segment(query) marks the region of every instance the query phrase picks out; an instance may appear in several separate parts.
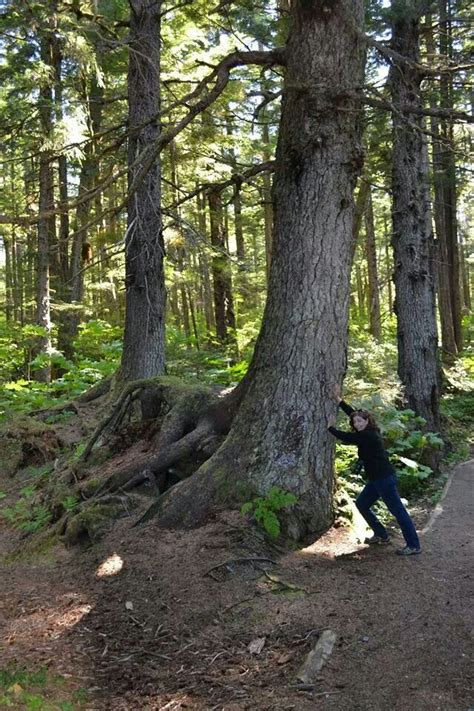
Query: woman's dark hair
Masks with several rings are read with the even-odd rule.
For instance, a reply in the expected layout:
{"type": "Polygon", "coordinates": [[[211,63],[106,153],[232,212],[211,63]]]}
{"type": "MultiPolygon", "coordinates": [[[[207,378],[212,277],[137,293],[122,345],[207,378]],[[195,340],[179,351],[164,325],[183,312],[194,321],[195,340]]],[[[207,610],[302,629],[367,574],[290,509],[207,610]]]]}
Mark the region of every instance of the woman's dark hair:
{"type": "Polygon", "coordinates": [[[350,414],[350,422],[352,429],[356,430],[355,429],[353,422],[354,417],[357,416],[361,417],[368,422],[367,428],[375,430],[380,432],[380,429],[372,414],[366,410],[357,410],[350,414]]]}

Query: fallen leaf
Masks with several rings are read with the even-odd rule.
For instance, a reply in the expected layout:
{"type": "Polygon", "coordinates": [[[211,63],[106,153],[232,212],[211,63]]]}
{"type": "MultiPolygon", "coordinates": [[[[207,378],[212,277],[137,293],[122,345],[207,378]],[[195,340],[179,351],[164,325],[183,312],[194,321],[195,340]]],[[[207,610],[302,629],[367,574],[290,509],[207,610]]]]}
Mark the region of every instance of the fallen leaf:
{"type": "Polygon", "coordinates": [[[133,610],[134,608],[133,603],[130,601],[126,601],[125,606],[127,610],[133,610]]]}
{"type": "Polygon", "coordinates": [[[15,684],[10,687],[9,687],[8,691],[17,696],[21,695],[23,692],[23,688],[20,684],[16,683],[15,684]]]}
{"type": "Polygon", "coordinates": [[[256,655],[260,654],[265,644],[266,638],[264,637],[262,638],[257,638],[251,641],[249,645],[248,646],[248,651],[252,654],[256,654],[256,655]]]}

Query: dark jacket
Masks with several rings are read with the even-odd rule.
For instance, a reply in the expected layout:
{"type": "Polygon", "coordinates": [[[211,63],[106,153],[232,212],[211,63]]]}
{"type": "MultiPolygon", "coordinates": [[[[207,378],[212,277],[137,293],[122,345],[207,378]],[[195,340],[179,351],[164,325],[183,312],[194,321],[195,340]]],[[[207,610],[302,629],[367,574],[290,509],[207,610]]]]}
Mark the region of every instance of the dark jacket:
{"type": "MultiPolygon", "coordinates": [[[[328,430],[344,444],[353,445],[357,446],[359,459],[363,462],[366,475],[369,480],[378,479],[395,474],[395,470],[389,459],[379,432],[371,428],[367,428],[360,432],[355,431],[353,432],[342,431],[330,426],[328,430]]],[[[343,401],[340,401],[339,406],[349,416],[356,410],[343,401]]]]}

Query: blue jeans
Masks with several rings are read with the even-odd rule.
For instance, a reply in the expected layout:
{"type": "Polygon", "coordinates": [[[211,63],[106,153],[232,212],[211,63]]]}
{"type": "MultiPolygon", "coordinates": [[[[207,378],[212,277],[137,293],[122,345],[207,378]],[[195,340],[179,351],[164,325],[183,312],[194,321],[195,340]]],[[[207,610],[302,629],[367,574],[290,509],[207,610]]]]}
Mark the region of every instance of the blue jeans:
{"type": "Polygon", "coordinates": [[[370,508],[378,499],[382,499],[389,511],[396,519],[399,524],[407,545],[412,548],[419,548],[420,546],[418,537],[412,521],[400,498],[396,484],[397,480],[395,475],[391,475],[386,477],[375,480],[369,481],[357,498],[355,503],[361,514],[372,529],[375,535],[385,538],[388,534],[385,528],[380,522],[370,508]]]}

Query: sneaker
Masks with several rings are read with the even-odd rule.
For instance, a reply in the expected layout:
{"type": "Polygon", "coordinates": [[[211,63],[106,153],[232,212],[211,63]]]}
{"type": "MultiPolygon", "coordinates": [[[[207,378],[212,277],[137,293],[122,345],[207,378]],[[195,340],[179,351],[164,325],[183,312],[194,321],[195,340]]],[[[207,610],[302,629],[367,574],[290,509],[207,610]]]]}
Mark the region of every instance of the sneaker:
{"type": "Polygon", "coordinates": [[[376,544],[386,544],[390,542],[390,539],[388,535],[385,537],[374,535],[373,536],[365,538],[364,543],[365,544],[371,545],[376,544]]]}
{"type": "Polygon", "coordinates": [[[417,548],[406,546],[404,548],[398,549],[395,552],[397,555],[404,556],[419,554],[421,553],[421,548],[417,548]]]}

